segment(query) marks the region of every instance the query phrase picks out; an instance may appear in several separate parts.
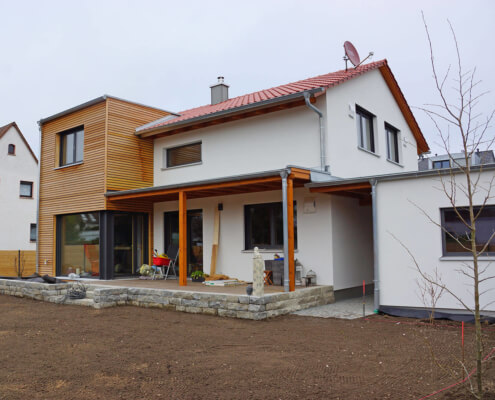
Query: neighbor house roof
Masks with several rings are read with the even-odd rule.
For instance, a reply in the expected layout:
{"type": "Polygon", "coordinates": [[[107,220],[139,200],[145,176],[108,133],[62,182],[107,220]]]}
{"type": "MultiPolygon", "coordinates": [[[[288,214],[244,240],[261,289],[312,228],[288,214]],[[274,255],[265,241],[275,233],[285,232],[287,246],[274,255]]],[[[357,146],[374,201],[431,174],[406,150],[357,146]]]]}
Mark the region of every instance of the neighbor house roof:
{"type": "MultiPolygon", "coordinates": [[[[177,116],[168,116],[145,125],[136,129],[136,135],[150,136],[205,121],[209,119],[222,118],[231,113],[238,113],[243,109],[247,111],[257,107],[270,106],[278,101],[282,102],[291,99],[302,98],[305,91],[320,92],[362,75],[372,70],[379,69],[396,100],[417,141],[420,152],[426,152],[429,148],[423,135],[388,65],[387,60],[381,60],[345,70],[330,73],[267,89],[240,96],[215,104],[211,104],[179,112],[177,116]]],[[[202,124],[197,127],[206,126],[202,124]]]]}
{"type": "Polygon", "coordinates": [[[31,154],[38,164],[38,160],[36,156],[32,150],[29,144],[15,122],[12,122],[4,126],[0,127],[0,139],[5,135],[10,128],[14,127],[17,131],[31,154]]]}

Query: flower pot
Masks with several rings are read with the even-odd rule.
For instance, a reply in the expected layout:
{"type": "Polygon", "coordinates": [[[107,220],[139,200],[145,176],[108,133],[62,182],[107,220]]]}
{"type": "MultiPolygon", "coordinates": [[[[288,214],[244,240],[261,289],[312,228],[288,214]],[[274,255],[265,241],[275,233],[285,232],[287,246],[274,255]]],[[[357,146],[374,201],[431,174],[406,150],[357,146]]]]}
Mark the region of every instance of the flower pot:
{"type": "Polygon", "coordinates": [[[196,278],[191,278],[192,280],[192,282],[203,282],[205,281],[205,277],[198,277],[196,278]]]}

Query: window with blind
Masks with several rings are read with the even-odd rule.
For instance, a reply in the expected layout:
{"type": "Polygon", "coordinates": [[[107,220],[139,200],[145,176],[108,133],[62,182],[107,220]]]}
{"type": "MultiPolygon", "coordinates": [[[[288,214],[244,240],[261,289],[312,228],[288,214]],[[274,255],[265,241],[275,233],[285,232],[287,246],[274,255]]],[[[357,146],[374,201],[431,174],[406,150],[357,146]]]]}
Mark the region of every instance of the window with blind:
{"type": "Polygon", "coordinates": [[[166,162],[165,164],[167,168],[192,164],[198,163],[202,161],[201,156],[201,142],[191,144],[165,149],[166,155],[166,162]]]}

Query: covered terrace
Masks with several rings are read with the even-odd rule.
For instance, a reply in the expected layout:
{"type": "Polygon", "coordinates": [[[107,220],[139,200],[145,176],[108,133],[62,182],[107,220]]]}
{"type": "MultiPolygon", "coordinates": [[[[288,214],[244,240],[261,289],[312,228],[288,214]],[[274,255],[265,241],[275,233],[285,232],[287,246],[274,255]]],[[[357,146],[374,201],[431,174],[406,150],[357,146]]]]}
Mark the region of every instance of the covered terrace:
{"type": "MultiPolygon", "coordinates": [[[[303,168],[289,166],[283,169],[263,172],[252,174],[234,176],[167,186],[160,186],[106,193],[107,201],[117,206],[121,202],[136,202],[141,201],[149,203],[172,201],[179,201],[179,251],[178,255],[179,269],[179,286],[187,286],[187,200],[192,199],[248,193],[281,190],[282,194],[284,266],[284,291],[295,291],[294,236],[294,188],[302,187],[311,181],[311,171],[303,168]]],[[[150,256],[153,249],[153,240],[150,240],[150,256]]]]}

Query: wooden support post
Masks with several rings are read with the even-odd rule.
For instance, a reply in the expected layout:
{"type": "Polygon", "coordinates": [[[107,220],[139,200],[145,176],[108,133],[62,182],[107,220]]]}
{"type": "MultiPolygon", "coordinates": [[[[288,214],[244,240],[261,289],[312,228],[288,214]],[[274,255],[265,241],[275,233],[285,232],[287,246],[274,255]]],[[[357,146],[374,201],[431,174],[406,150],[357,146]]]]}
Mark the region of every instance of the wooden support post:
{"type": "Polygon", "coordinates": [[[180,191],[179,194],[179,286],[187,286],[187,196],[184,191],[180,191]]]}
{"type": "Polygon", "coordinates": [[[215,275],[216,273],[216,267],[218,252],[219,240],[220,218],[220,212],[217,204],[217,209],[215,210],[214,223],[214,231],[212,249],[211,261],[210,270],[210,275],[215,275]]]}
{"type": "Polygon", "coordinates": [[[294,207],[293,184],[293,180],[290,176],[287,180],[287,206],[288,234],[288,251],[289,273],[289,291],[295,291],[295,270],[294,249],[295,245],[294,234],[294,207]]]}

